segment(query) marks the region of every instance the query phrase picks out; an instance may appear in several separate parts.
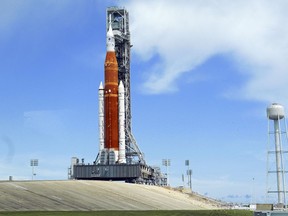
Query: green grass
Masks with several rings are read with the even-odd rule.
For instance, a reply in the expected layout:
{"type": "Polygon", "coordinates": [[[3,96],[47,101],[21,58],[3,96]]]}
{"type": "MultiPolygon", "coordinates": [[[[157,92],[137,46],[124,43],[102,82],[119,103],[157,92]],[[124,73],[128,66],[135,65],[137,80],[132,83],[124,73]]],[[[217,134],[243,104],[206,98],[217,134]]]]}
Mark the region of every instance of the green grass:
{"type": "Polygon", "coordinates": [[[233,210],[203,210],[201,211],[102,211],[80,212],[48,212],[50,211],[42,212],[6,212],[0,212],[0,216],[252,216],[253,212],[249,211],[233,210]]]}

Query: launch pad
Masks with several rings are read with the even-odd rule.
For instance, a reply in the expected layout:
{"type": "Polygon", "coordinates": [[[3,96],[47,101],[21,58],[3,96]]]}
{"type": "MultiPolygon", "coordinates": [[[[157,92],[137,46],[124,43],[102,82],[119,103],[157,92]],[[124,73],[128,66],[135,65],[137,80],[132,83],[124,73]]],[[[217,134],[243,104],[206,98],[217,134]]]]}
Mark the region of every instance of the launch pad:
{"type": "Polygon", "coordinates": [[[129,14],[127,10],[123,8],[113,7],[109,7],[106,12],[106,30],[107,34],[106,41],[107,52],[104,67],[105,80],[104,85],[100,82],[99,91],[99,152],[93,164],[85,164],[83,159],[81,164],[78,158],[72,157],[71,167],[69,173],[69,178],[74,179],[123,181],[131,183],[140,183],[158,185],[162,186],[167,185],[167,177],[162,174],[159,167],[152,167],[147,165],[143,155],[132,133],[131,126],[131,106],[130,83],[130,51],[131,47],[129,25],[129,14]]]}
{"type": "Polygon", "coordinates": [[[89,180],[96,180],[119,181],[124,181],[128,183],[134,183],[147,184],[164,186],[167,185],[165,177],[161,175],[161,173],[157,168],[153,168],[146,165],[136,164],[125,164],[103,165],[100,164],[96,165],[84,165],[78,163],[74,165],[73,174],[74,179],[89,180]]]}

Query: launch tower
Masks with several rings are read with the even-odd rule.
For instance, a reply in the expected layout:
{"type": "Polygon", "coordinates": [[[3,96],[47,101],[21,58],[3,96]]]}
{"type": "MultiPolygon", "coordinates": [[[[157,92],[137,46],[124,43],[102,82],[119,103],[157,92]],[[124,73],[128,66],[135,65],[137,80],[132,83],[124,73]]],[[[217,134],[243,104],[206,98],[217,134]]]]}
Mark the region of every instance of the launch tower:
{"type": "Polygon", "coordinates": [[[163,185],[167,185],[167,178],[161,172],[159,168],[152,167],[147,165],[132,133],[131,126],[131,106],[130,83],[130,49],[131,47],[129,25],[129,16],[128,11],[122,8],[111,7],[106,10],[106,30],[107,34],[106,39],[106,58],[104,64],[104,84],[100,83],[98,95],[99,95],[99,152],[93,164],[85,165],[83,159],[81,164],[78,159],[74,157],[71,164],[70,178],[75,179],[106,180],[119,180],[129,182],[133,182],[163,185]]]}
{"type": "Polygon", "coordinates": [[[109,24],[109,20],[111,17],[111,24],[115,39],[115,48],[116,56],[118,64],[118,80],[123,83],[124,87],[125,97],[124,95],[125,119],[125,126],[124,124],[125,132],[126,156],[127,164],[131,164],[137,162],[145,163],[143,155],[132,133],[131,124],[131,105],[130,82],[130,48],[132,47],[130,39],[129,20],[129,14],[127,10],[123,8],[113,7],[108,7],[106,14],[106,29],[108,32],[109,24]]]}

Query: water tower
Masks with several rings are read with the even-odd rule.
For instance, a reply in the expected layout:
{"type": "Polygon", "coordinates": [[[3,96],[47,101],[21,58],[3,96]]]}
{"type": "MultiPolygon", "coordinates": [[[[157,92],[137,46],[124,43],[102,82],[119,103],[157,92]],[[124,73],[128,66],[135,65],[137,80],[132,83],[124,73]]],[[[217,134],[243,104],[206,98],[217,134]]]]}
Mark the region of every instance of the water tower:
{"type": "Polygon", "coordinates": [[[267,168],[267,193],[276,193],[278,197],[278,204],[282,205],[286,205],[286,198],[285,177],[284,154],[288,152],[283,150],[283,141],[287,140],[287,130],[285,118],[284,107],[278,103],[274,103],[267,107],[268,129],[268,134],[269,138],[268,145],[267,168]],[[269,189],[268,178],[271,174],[275,178],[276,176],[277,189],[269,189]],[[272,120],[274,124],[274,128],[270,123],[272,120]],[[268,167],[273,164],[274,168],[270,168],[268,167]]]}

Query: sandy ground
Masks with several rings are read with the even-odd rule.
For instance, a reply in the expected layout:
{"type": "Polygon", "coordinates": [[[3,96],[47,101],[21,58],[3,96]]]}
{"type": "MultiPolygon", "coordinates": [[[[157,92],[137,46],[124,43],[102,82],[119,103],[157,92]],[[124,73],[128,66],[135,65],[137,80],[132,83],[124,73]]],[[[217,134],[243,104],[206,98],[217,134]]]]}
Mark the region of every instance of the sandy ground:
{"type": "Polygon", "coordinates": [[[0,182],[0,211],[32,211],[36,210],[63,211],[71,211],[78,210],[82,211],[113,210],[181,210],[216,209],[216,205],[201,198],[180,192],[160,187],[147,185],[130,184],[115,182],[93,181],[18,181],[0,182]]]}

